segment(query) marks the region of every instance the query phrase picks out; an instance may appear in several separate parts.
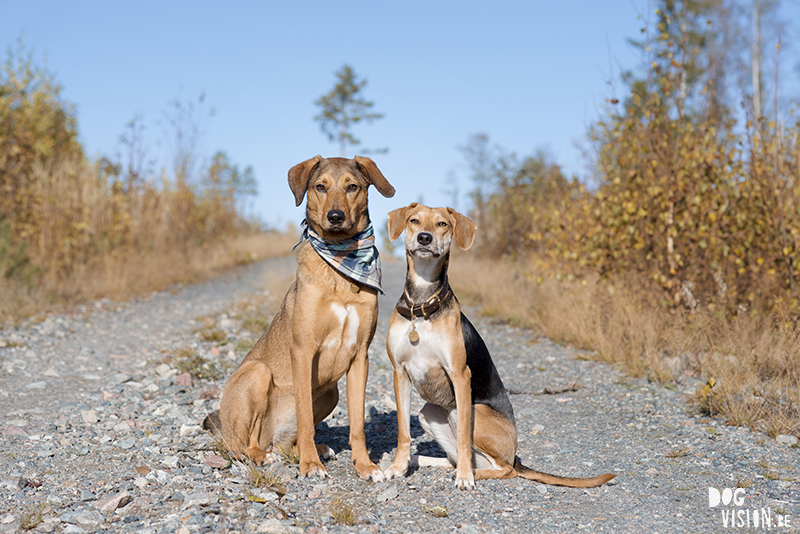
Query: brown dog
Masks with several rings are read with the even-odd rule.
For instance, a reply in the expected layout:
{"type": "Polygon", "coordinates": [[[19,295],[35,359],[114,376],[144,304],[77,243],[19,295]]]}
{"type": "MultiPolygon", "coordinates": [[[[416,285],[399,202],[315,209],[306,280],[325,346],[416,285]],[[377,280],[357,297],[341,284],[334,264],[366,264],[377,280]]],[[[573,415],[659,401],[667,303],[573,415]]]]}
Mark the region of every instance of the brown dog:
{"type": "Polygon", "coordinates": [[[408,268],[404,293],[392,314],[387,343],[387,352],[394,366],[394,385],[397,404],[398,430],[398,446],[395,460],[385,473],[387,479],[404,475],[412,459],[419,465],[456,467],[456,488],[475,489],[474,480],[520,476],[548,484],[575,487],[592,487],[601,485],[617,476],[609,474],[588,478],[572,478],[550,475],[527,468],[516,459],[517,435],[513,409],[500,377],[483,340],[463,313],[450,287],[447,276],[451,241],[463,250],[470,248],[474,240],[477,224],[450,208],[430,208],[415,203],[389,213],[389,238],[395,241],[404,230],[408,268]],[[412,383],[426,403],[418,417],[424,429],[434,437],[446,453],[447,459],[410,457],[410,388],[412,383]]]}
{"type": "MultiPolygon", "coordinates": [[[[315,245],[305,242],[299,251],[297,275],[268,331],[256,344],[226,383],[219,411],[206,419],[204,427],[220,434],[233,454],[260,463],[274,461],[276,448],[289,448],[298,443],[300,475],[328,475],[318,456],[333,454],[327,446],[314,444],[315,427],[337,406],[339,396],[337,382],[346,373],[351,448],[356,471],[360,477],[383,481],[382,472],[369,458],[365,443],[364,420],[365,393],[368,370],[367,349],[375,333],[378,307],[376,287],[344,275],[334,267],[338,261],[335,256],[324,259],[316,246],[345,246],[372,230],[367,207],[369,185],[374,185],[383,196],[392,197],[395,191],[371,159],[365,157],[324,159],[317,156],[293,167],[288,174],[289,185],[299,206],[307,194],[306,222],[311,235],[316,238],[315,245]]],[[[378,254],[366,238],[368,252],[378,254]]]]}

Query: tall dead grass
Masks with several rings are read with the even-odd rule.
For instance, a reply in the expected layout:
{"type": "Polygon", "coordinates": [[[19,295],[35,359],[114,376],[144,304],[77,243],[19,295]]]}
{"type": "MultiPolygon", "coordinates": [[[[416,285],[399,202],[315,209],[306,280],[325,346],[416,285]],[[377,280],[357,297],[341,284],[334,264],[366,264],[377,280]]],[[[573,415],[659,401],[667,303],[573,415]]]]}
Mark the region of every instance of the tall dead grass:
{"type": "Polygon", "coordinates": [[[16,223],[0,247],[0,299],[0,321],[15,321],[56,305],[70,304],[100,297],[122,299],[138,293],[161,289],[170,284],[195,281],[208,277],[227,267],[288,253],[297,237],[275,232],[263,233],[239,216],[230,202],[222,201],[206,192],[175,181],[149,182],[126,188],[119,182],[104,176],[97,165],[78,157],[48,165],[39,163],[33,166],[30,191],[31,204],[24,223],[16,223]]]}
{"type": "Polygon", "coordinates": [[[731,424],[748,426],[774,436],[778,434],[800,435],[800,327],[779,310],[767,318],[758,314],[741,313],[732,319],[720,314],[698,309],[692,312],[668,309],[658,304],[659,299],[634,279],[602,280],[598,277],[560,279],[534,267],[535,262],[515,262],[461,254],[451,262],[451,280],[458,294],[467,304],[478,306],[483,313],[530,328],[556,341],[588,350],[591,358],[619,365],[630,375],[647,378],[668,387],[692,377],[701,378],[700,384],[713,377],[714,387],[698,390],[690,399],[696,408],[713,416],[724,416],[731,424]]]}

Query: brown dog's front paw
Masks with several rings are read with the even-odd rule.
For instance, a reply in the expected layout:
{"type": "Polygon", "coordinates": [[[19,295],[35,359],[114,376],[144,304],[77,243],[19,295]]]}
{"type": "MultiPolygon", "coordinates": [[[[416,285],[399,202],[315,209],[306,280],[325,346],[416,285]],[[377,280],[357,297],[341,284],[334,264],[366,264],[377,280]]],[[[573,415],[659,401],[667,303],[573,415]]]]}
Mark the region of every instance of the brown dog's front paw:
{"type": "Polygon", "coordinates": [[[314,477],[325,478],[328,476],[327,472],[319,460],[315,461],[300,462],[299,466],[300,470],[300,475],[306,477],[314,477]]]}
{"type": "Polygon", "coordinates": [[[369,478],[374,482],[382,482],[386,480],[383,473],[378,466],[371,462],[367,463],[359,464],[357,462],[355,465],[355,469],[360,478],[365,479],[369,478]]]}

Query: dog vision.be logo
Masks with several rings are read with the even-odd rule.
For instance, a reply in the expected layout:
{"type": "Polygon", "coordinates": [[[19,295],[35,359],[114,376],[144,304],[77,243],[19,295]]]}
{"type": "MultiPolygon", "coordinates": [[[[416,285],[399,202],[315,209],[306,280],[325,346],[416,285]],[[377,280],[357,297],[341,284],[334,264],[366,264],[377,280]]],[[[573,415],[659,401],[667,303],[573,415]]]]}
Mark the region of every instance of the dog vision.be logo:
{"type": "Polygon", "coordinates": [[[721,492],[716,488],[709,487],[709,508],[720,508],[722,524],[724,528],[740,528],[770,530],[774,528],[790,527],[790,516],[773,512],[771,508],[742,508],[745,501],[745,488],[732,489],[724,488],[721,492]]]}

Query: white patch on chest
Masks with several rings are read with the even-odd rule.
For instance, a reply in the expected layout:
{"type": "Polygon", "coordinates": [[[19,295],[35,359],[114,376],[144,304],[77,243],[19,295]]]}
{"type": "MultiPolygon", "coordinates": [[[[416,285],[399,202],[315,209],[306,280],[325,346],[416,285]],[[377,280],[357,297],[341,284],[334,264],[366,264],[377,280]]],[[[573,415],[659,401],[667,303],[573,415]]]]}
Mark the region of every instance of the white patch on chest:
{"type": "Polygon", "coordinates": [[[355,306],[333,303],[331,306],[331,311],[338,320],[339,328],[333,328],[323,344],[323,347],[327,349],[348,348],[355,349],[357,342],[358,331],[360,320],[355,306]]]}
{"type": "Polygon", "coordinates": [[[419,335],[419,341],[413,344],[407,336],[412,329],[411,322],[402,318],[397,318],[391,328],[388,338],[394,360],[397,365],[406,370],[409,377],[415,385],[424,380],[432,367],[439,367],[444,369],[448,375],[452,375],[451,354],[453,340],[438,329],[429,320],[417,319],[416,324],[416,330],[419,335]]]}

